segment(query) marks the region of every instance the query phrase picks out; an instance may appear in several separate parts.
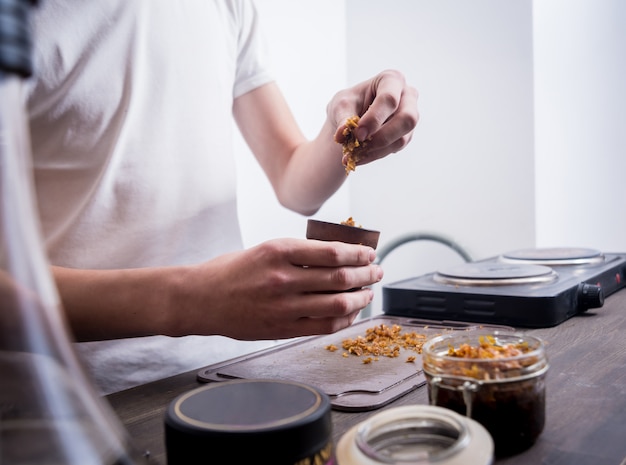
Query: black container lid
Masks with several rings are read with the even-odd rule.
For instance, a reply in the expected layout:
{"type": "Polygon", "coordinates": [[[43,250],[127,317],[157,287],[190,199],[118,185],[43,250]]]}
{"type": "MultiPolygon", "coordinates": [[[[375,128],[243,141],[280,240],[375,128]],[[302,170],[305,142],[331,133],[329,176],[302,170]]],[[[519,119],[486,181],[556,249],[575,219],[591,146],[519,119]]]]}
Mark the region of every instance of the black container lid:
{"type": "Polygon", "coordinates": [[[330,415],[330,401],[326,394],[309,385],[290,381],[266,380],[234,380],[223,382],[213,383],[186,393],[173,400],[166,411],[165,423],[166,448],[169,465],[201,463],[216,463],[209,458],[226,457],[229,464],[252,463],[292,464],[298,460],[312,456],[331,445],[332,427],[330,415]]]}

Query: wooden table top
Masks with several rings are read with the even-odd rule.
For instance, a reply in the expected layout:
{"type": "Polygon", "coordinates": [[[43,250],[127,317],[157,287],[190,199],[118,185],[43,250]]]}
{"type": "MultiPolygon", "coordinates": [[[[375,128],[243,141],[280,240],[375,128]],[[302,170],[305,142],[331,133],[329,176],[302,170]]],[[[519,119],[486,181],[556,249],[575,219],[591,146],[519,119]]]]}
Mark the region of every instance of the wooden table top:
{"type": "MultiPolygon", "coordinates": [[[[523,331],[543,338],[546,343],[550,364],[547,380],[546,426],[537,443],[525,452],[509,458],[496,460],[497,464],[604,465],[626,465],[626,290],[621,290],[606,299],[603,307],[572,318],[555,327],[523,331]]],[[[157,381],[111,395],[107,398],[138,447],[150,454],[150,463],[166,465],[163,422],[165,409],[174,398],[183,393],[203,385],[196,380],[197,369],[190,372],[157,381]]],[[[335,443],[351,427],[372,415],[377,411],[349,413],[332,410],[335,443]]],[[[428,403],[426,388],[422,387],[396,400],[387,407],[428,403]]]]}

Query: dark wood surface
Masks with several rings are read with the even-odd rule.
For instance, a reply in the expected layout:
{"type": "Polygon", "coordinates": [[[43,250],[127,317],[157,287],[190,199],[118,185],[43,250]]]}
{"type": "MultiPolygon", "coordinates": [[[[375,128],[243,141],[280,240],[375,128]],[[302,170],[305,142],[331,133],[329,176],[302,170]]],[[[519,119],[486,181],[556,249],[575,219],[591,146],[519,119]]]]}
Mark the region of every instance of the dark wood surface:
{"type": "MultiPolygon", "coordinates": [[[[525,330],[546,340],[550,366],[547,381],[547,418],[545,428],[537,443],[527,451],[506,459],[497,460],[496,464],[606,465],[626,465],[626,288],[607,298],[603,307],[573,318],[553,328],[525,330]]],[[[166,407],[178,395],[200,386],[194,371],[154,382],[108,396],[108,400],[139,448],[150,453],[150,463],[166,465],[163,420],[166,407]]],[[[350,428],[376,412],[349,413],[333,411],[334,440],[338,440],[350,428]]],[[[422,387],[398,399],[388,406],[427,404],[427,390],[422,387]]]]}

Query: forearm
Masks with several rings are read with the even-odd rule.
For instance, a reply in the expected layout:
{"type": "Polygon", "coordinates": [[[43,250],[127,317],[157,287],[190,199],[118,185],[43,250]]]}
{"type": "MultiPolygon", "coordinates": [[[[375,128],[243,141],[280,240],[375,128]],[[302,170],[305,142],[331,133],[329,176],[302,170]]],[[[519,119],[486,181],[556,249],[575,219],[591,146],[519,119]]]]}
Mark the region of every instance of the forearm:
{"type": "Polygon", "coordinates": [[[247,250],[226,254],[196,265],[122,270],[79,270],[55,267],[53,269],[64,307],[76,340],[83,341],[154,335],[183,336],[188,335],[220,335],[243,340],[288,338],[299,336],[334,332],[350,324],[360,310],[370,303],[373,295],[368,287],[382,278],[382,269],[374,264],[375,254],[371,248],[359,245],[301,239],[280,239],[266,242],[247,250]]]}
{"type": "Polygon", "coordinates": [[[185,275],[183,269],[173,268],[156,268],[117,270],[83,270],[53,267],[53,272],[61,298],[62,304],[75,339],[80,341],[112,339],[160,334],[169,334],[176,331],[173,313],[175,308],[174,301],[185,275]]]}
{"type": "Polygon", "coordinates": [[[283,206],[306,215],[314,214],[328,198],[339,188],[346,178],[343,166],[341,145],[334,141],[337,124],[327,119],[317,137],[312,140],[307,140],[296,123],[291,112],[278,88],[275,84],[267,84],[237,98],[233,108],[235,118],[243,135],[269,179],[279,200],[283,206]]]}
{"type": "Polygon", "coordinates": [[[322,205],[329,198],[339,189],[347,178],[345,168],[342,164],[342,146],[334,141],[334,134],[336,130],[327,120],[317,137],[298,146],[286,167],[285,174],[277,194],[279,200],[283,206],[306,215],[314,214],[322,205]]]}

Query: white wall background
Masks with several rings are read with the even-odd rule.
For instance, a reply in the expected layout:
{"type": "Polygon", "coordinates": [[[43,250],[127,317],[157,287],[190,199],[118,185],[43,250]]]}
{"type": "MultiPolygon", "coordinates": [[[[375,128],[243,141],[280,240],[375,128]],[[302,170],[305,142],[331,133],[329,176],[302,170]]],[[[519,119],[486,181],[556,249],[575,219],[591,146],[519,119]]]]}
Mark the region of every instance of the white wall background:
{"type": "Polygon", "coordinates": [[[619,0],[537,0],[534,4],[536,140],[537,243],[541,245],[568,244],[584,244],[609,252],[626,252],[626,2],[619,0]]]}
{"type": "MultiPolygon", "coordinates": [[[[626,253],[626,206],[623,183],[626,171],[626,3],[619,0],[474,0],[468,3],[456,0],[320,0],[312,1],[260,0],[256,2],[264,21],[280,85],[305,133],[314,137],[323,121],[326,103],[337,90],[365,79],[388,67],[400,69],[420,92],[420,123],[411,144],[404,151],[378,163],[357,168],[346,184],[315,217],[335,222],[352,215],[362,225],[381,230],[381,246],[410,231],[437,232],[455,240],[477,260],[518,248],[538,246],[582,246],[626,253]]],[[[241,216],[246,246],[279,236],[304,237],[306,219],[278,207],[267,181],[245,147],[239,140],[241,216]]],[[[460,261],[460,257],[437,243],[409,243],[384,260],[384,283],[432,271],[460,261]]],[[[374,302],[374,311],[380,311],[380,295],[374,302]]]]}
{"type": "MultiPolygon", "coordinates": [[[[531,3],[525,0],[475,0],[468,2],[453,0],[395,0],[391,9],[389,3],[375,0],[348,0],[348,34],[359,53],[347,55],[349,79],[358,80],[387,67],[400,68],[420,92],[419,104],[421,119],[413,141],[406,150],[379,164],[358,168],[353,179],[350,205],[356,217],[381,229],[383,242],[411,231],[428,231],[449,236],[461,245],[475,258],[486,258],[513,248],[534,246],[534,192],[531,3]]],[[[429,272],[461,260],[428,242],[405,246],[383,263],[386,273],[383,283],[429,272]]],[[[373,308],[380,309],[381,293],[377,292],[373,308]]]]}

